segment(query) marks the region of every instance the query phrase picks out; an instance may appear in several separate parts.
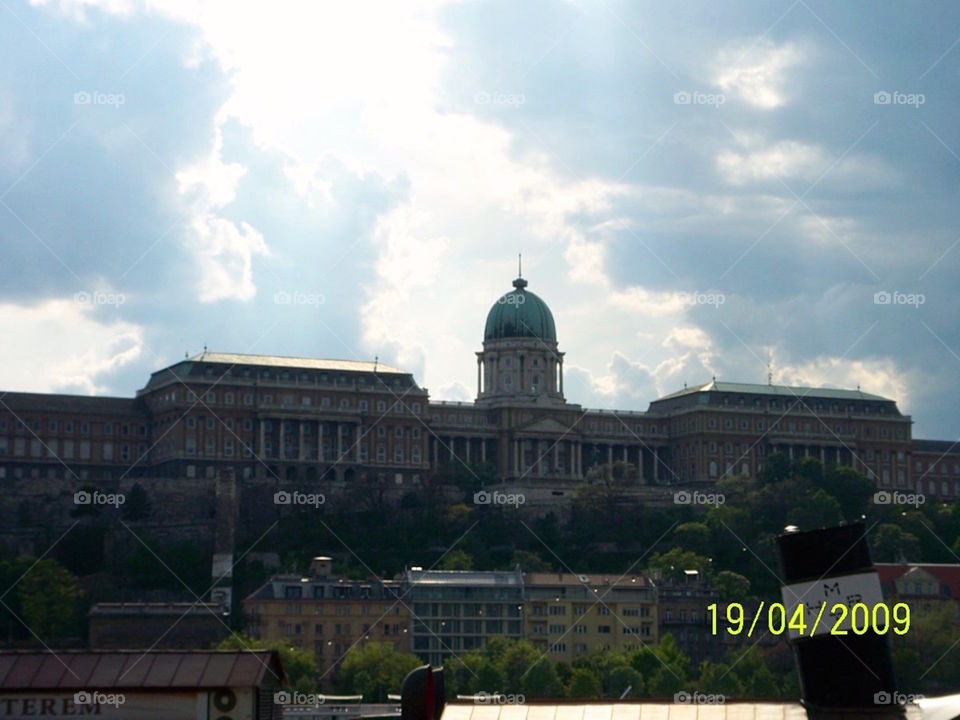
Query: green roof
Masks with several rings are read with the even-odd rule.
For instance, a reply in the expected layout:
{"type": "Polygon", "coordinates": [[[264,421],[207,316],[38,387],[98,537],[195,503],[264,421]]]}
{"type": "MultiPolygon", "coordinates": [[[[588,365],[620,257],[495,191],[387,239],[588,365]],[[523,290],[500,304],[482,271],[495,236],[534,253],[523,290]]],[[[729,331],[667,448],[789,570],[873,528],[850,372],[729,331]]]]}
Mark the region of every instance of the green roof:
{"type": "Polygon", "coordinates": [[[540,297],[526,289],[527,281],[518,277],[513,283],[514,290],[508,292],[499,298],[488,313],[483,340],[530,337],[556,343],[556,330],[553,316],[548,306],[540,297]]]}
{"type": "Polygon", "coordinates": [[[894,402],[891,399],[857,390],[764,384],[721,382],[714,380],[702,385],[690,387],[663,397],[653,402],[704,392],[737,393],[770,396],[780,396],[788,398],[811,397],[826,399],[849,400],[866,400],[871,401],[894,402]]]}

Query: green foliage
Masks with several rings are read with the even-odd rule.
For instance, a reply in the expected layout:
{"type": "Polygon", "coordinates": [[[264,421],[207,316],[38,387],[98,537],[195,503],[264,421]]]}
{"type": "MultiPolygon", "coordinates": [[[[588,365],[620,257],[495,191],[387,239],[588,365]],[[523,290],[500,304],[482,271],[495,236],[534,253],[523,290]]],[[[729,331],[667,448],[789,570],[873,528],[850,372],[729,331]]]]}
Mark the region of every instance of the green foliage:
{"type": "Polygon", "coordinates": [[[233,633],[218,644],[218,649],[237,650],[268,649],[277,651],[283,668],[287,677],[285,688],[306,693],[316,692],[318,671],[313,654],[308,651],[292,647],[280,640],[271,642],[256,639],[237,633],[233,633]]]}
{"type": "Polygon", "coordinates": [[[209,587],[212,552],[196,542],[186,541],[167,546],[138,542],[126,559],[123,575],[127,580],[131,589],[167,589],[181,592],[185,590],[185,584],[198,596],[209,587]]]}
{"type": "Polygon", "coordinates": [[[45,559],[35,562],[31,561],[16,586],[20,617],[33,637],[38,637],[48,644],[55,640],[80,635],[82,591],[76,577],[53,560],[45,559]]]}
{"type": "Polygon", "coordinates": [[[445,555],[438,568],[441,570],[460,570],[465,571],[473,569],[473,560],[471,556],[463,550],[456,549],[445,555]]]}
{"type": "Polygon", "coordinates": [[[338,674],[337,684],[341,692],[363,694],[365,702],[387,702],[387,693],[400,693],[402,681],[407,674],[422,663],[415,655],[396,651],[391,643],[383,642],[366,642],[350,649],[343,661],[338,674]]]}
{"type": "Polygon", "coordinates": [[[524,550],[516,550],[513,554],[509,562],[505,564],[504,569],[512,569],[518,566],[525,572],[548,572],[553,570],[552,566],[546,561],[541,558],[537,553],[524,550]]]}
{"type": "Polygon", "coordinates": [[[831,495],[822,489],[818,489],[800,499],[796,507],[788,513],[788,522],[805,530],[836,526],[841,520],[841,514],[839,502],[831,495]]]}
{"type": "Polygon", "coordinates": [[[677,546],[664,553],[654,553],[648,563],[648,568],[659,571],[664,579],[677,582],[684,578],[684,570],[700,570],[701,573],[708,574],[712,563],[709,558],[691,551],[682,549],[677,546]]]}
{"type": "Polygon", "coordinates": [[[689,659],[677,645],[672,635],[668,633],[662,637],[657,645],[642,648],[633,655],[631,662],[633,668],[641,674],[645,681],[647,695],[655,697],[665,697],[673,695],[687,686],[691,672],[689,659]]]}
{"type": "Polygon", "coordinates": [[[918,538],[911,533],[905,531],[895,524],[881,524],[874,529],[870,536],[873,558],[875,562],[890,562],[915,561],[919,557],[920,545],[918,538]]]}
{"type": "Polygon", "coordinates": [[[714,664],[705,661],[702,666],[698,688],[701,692],[722,694],[732,698],[773,699],[782,696],[776,679],[765,662],[759,648],[751,647],[731,650],[726,662],[714,664]]]}
{"type": "Polygon", "coordinates": [[[586,700],[590,700],[598,698],[601,693],[601,685],[599,677],[589,669],[582,667],[577,667],[573,669],[570,680],[567,686],[567,696],[573,699],[586,700]]]}
{"type": "Polygon", "coordinates": [[[743,602],[744,599],[749,597],[750,585],[750,580],[741,574],[731,571],[725,570],[717,573],[713,583],[719,593],[721,601],[732,602],[743,602]]]}
{"type": "Polygon", "coordinates": [[[678,546],[684,549],[700,555],[706,555],[709,553],[711,544],[711,530],[707,524],[700,522],[689,522],[678,525],[674,531],[674,538],[678,546]]]}

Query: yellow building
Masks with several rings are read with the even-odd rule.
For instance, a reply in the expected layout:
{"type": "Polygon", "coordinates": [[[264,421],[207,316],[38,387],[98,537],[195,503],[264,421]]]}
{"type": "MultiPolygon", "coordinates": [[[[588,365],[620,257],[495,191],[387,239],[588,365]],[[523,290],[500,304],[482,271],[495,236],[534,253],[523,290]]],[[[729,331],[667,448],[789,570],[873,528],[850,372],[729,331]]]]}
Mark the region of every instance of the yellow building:
{"type": "Polygon", "coordinates": [[[243,601],[247,631],[252,637],[266,641],[283,640],[291,646],[313,652],[322,678],[321,689],[329,689],[331,679],[350,648],[367,641],[390,642],[396,651],[409,652],[409,613],[406,605],[397,599],[402,596],[399,583],[378,580],[358,581],[333,576],[330,557],[313,558],[309,577],[284,574],[276,575],[243,601]]]}
{"type": "Polygon", "coordinates": [[[591,575],[535,572],[524,574],[524,625],[526,638],[543,651],[547,651],[552,661],[569,661],[594,651],[624,650],[629,651],[657,642],[657,589],[642,575],[597,574],[591,575]]]}

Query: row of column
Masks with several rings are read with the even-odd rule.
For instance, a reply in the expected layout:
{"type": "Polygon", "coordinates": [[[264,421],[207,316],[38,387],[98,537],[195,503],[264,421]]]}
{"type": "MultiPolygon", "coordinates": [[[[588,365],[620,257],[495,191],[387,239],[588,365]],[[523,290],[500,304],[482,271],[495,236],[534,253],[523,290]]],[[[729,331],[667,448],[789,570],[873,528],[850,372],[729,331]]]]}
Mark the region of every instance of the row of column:
{"type": "Polygon", "coordinates": [[[499,458],[488,452],[488,443],[493,450],[498,440],[494,438],[483,438],[458,436],[439,436],[432,440],[432,467],[437,468],[440,462],[458,458],[467,464],[477,462],[486,463],[489,459],[497,462],[502,475],[517,477],[526,474],[538,477],[553,476],[582,479],[592,461],[612,465],[615,461],[632,462],[637,468],[640,481],[644,479],[649,461],[653,480],[658,483],[662,473],[663,458],[657,447],[587,443],[577,440],[556,440],[552,438],[512,438],[507,447],[508,453],[507,457],[499,458]],[[599,457],[590,452],[591,448],[604,448],[599,457]],[[589,453],[585,459],[585,445],[589,453]]]}
{"type": "Polygon", "coordinates": [[[442,446],[444,458],[448,460],[458,456],[469,465],[474,459],[472,449],[474,442],[479,442],[479,451],[476,458],[480,463],[486,463],[488,458],[487,443],[497,442],[491,438],[482,438],[451,436],[442,437],[438,436],[433,439],[432,464],[435,469],[439,464],[442,446]],[[464,452],[460,456],[456,451],[458,445],[463,445],[464,452]]]}
{"type": "Polygon", "coordinates": [[[267,439],[266,422],[278,423],[277,446],[271,458],[285,460],[296,460],[339,461],[343,459],[355,459],[359,456],[360,425],[356,423],[348,423],[337,421],[284,419],[280,418],[260,418],[259,423],[259,441],[258,452],[264,454],[267,439]],[[287,455],[287,425],[290,421],[299,425],[296,430],[297,444],[295,455],[287,455]],[[334,438],[336,453],[334,458],[325,457],[325,439],[328,435],[325,430],[329,425],[332,429],[328,436],[334,438]],[[308,427],[315,427],[311,434],[315,441],[315,456],[308,456],[306,437],[308,427]]]}

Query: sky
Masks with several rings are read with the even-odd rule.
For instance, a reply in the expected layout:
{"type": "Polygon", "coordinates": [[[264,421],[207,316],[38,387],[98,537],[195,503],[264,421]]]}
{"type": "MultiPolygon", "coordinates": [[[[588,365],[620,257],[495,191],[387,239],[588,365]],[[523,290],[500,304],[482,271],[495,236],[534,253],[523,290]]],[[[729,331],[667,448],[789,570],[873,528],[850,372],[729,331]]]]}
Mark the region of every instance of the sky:
{"type": "Polygon", "coordinates": [[[657,397],[711,379],[851,387],[894,398],[914,420],[914,437],[960,439],[960,292],[960,201],[960,5],[953,3],[717,2],[223,2],[211,0],[1,0],[0,22],[0,389],[131,396],[156,369],[203,350],[383,361],[404,368],[436,399],[472,400],[485,314],[516,276],[518,252],[531,290],[548,302],[556,321],[568,400],[593,408],[643,410],[657,397]]]}

